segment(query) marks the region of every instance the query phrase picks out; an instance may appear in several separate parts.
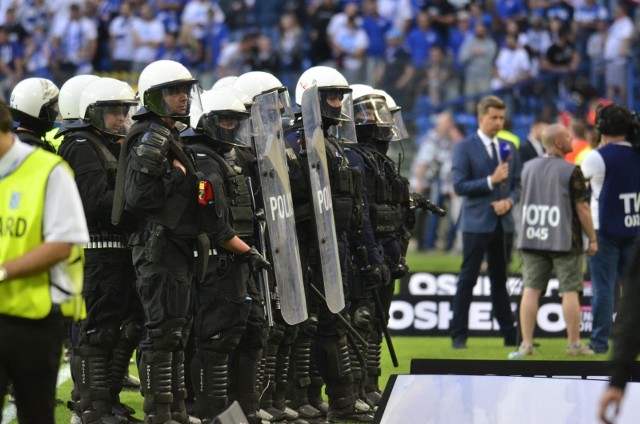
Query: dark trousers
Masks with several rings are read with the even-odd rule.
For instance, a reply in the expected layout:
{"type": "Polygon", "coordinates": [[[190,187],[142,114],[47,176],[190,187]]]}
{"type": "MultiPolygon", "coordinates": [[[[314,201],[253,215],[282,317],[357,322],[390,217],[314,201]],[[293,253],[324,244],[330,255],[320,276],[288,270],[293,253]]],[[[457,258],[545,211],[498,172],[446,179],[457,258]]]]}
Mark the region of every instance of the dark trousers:
{"type": "MultiPolygon", "coordinates": [[[[86,262],[83,292],[87,310],[87,316],[81,325],[81,341],[83,345],[98,344],[89,342],[87,332],[96,333],[99,337],[102,330],[107,329],[117,333],[120,329],[123,322],[129,320],[142,324],[144,317],[141,303],[135,285],[136,277],[131,258],[131,251],[127,249],[87,249],[85,253],[86,262]]],[[[115,337],[107,346],[100,346],[106,349],[111,349],[117,340],[115,337]]]]}
{"type": "Polygon", "coordinates": [[[62,318],[58,312],[40,320],[14,318],[0,315],[0,374],[0,417],[2,410],[2,400],[6,394],[8,382],[12,382],[15,394],[18,420],[21,424],[55,424],[54,416],[56,383],[61,356],[62,344],[65,333],[62,318]]]}
{"type": "Polygon", "coordinates": [[[463,233],[463,260],[453,304],[453,317],[451,325],[451,338],[466,337],[468,333],[468,320],[469,310],[473,295],[472,291],[477,281],[483,258],[487,255],[488,270],[491,286],[491,298],[493,314],[500,326],[501,333],[505,336],[510,336],[515,332],[514,325],[514,317],[511,309],[509,297],[506,287],[508,260],[512,246],[513,238],[513,233],[504,233],[499,224],[493,233],[463,233]]]}

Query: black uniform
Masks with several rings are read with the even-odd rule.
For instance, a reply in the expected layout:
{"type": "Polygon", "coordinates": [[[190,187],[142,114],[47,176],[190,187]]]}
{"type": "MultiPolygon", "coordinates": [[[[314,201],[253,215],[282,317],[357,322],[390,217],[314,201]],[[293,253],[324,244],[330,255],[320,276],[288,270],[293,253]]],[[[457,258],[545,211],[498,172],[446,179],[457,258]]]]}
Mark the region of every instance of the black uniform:
{"type": "MultiPolygon", "coordinates": [[[[298,411],[301,418],[311,420],[318,419],[322,413],[309,404],[308,391],[311,384],[310,369],[311,354],[313,342],[317,332],[318,320],[317,302],[314,298],[309,284],[313,283],[317,286],[320,279],[315,277],[319,270],[315,236],[308,230],[314,226],[313,220],[311,198],[306,157],[301,156],[300,138],[302,134],[302,120],[297,120],[294,124],[285,128],[285,148],[295,216],[297,238],[309,315],[308,319],[298,325],[291,349],[288,377],[287,397],[290,401],[288,406],[298,411]]],[[[324,384],[318,374],[315,385],[320,387],[324,384]]]]}
{"type": "Polygon", "coordinates": [[[41,138],[37,133],[30,130],[24,129],[16,129],[15,132],[19,139],[24,142],[30,145],[43,148],[43,149],[52,153],[56,153],[54,147],[46,141],[41,138]]]}
{"type": "MultiPolygon", "coordinates": [[[[391,283],[388,269],[385,264],[382,247],[373,230],[383,224],[380,217],[386,217],[393,214],[387,212],[394,210],[389,193],[387,204],[388,208],[384,210],[376,198],[384,194],[386,190],[379,190],[377,186],[380,185],[380,174],[372,164],[367,155],[354,144],[345,147],[345,152],[351,166],[357,168],[364,177],[362,202],[363,206],[363,231],[356,239],[352,240],[350,245],[352,254],[351,277],[349,283],[350,316],[352,325],[366,341],[370,338],[374,329],[374,318],[376,314],[374,292],[383,290],[391,283]]],[[[351,361],[354,378],[354,393],[366,400],[365,382],[369,373],[376,373],[374,358],[367,357],[369,346],[358,342],[357,348],[361,354],[355,351],[356,347],[350,344],[351,361]]]]}
{"type": "Polygon", "coordinates": [[[124,192],[126,201],[125,208],[137,217],[138,225],[130,240],[133,260],[137,276],[137,288],[145,315],[145,333],[139,348],[139,368],[144,398],[145,417],[152,422],[163,422],[171,420],[187,423],[188,419],[185,408],[184,351],[192,320],[194,250],[208,250],[208,240],[202,236],[206,223],[216,221],[210,215],[212,208],[198,205],[198,177],[195,162],[181,144],[178,132],[153,113],[143,109],[135,117],[139,120],[131,128],[125,141],[126,169],[124,192]],[[167,146],[161,161],[157,158],[158,146],[167,146]],[[176,159],[186,168],[186,174],[172,164],[176,159]]]}
{"type": "MultiPolygon", "coordinates": [[[[214,193],[214,201],[221,217],[214,231],[209,233],[211,247],[207,270],[204,280],[196,286],[196,304],[193,329],[196,342],[196,352],[190,367],[196,398],[196,417],[212,419],[226,408],[228,403],[228,368],[230,354],[238,348],[251,310],[252,300],[247,293],[247,288],[253,281],[247,262],[220,246],[237,235],[248,245],[254,244],[254,214],[251,197],[240,162],[234,149],[215,149],[217,143],[205,136],[192,136],[184,139],[195,154],[199,169],[215,188],[224,188],[214,193]]],[[[252,408],[245,412],[256,412],[257,396],[254,391],[245,395],[251,398],[248,402],[240,396],[241,406],[252,408]]],[[[256,380],[255,373],[257,362],[247,366],[246,362],[243,378],[254,384],[256,380]]],[[[255,347],[262,348],[262,344],[259,340],[255,347]]]]}
{"type": "Polygon", "coordinates": [[[128,371],[129,361],[142,332],[142,309],[134,286],[135,276],[127,241],[132,229],[133,220],[127,214],[118,227],[111,224],[110,217],[113,203],[116,171],[120,145],[90,127],[66,130],[64,143],[60,146],[59,153],[73,169],[81,198],[90,234],[90,242],[85,248],[85,261],[83,294],[87,310],[87,318],[82,321],[78,338],[71,361],[75,384],[73,397],[78,400],[73,409],[83,417],[83,422],[95,422],[105,415],[111,415],[112,407],[119,404],[119,394],[122,388],[122,380],[128,371]],[[82,372],[88,368],[90,373],[82,372]]]}
{"type": "MultiPolygon", "coordinates": [[[[345,325],[330,312],[326,305],[314,296],[310,296],[309,319],[302,324],[297,338],[294,344],[291,373],[294,378],[293,390],[299,393],[302,387],[308,386],[308,397],[298,396],[292,406],[299,406],[309,401],[320,410],[322,400],[320,392],[323,380],[326,385],[326,393],[329,398],[329,406],[333,414],[343,411],[349,414],[355,412],[354,406],[357,399],[353,393],[353,378],[345,325]],[[305,352],[309,348],[313,353],[308,378],[300,372],[305,370],[305,352]],[[316,344],[310,347],[312,338],[316,344]]],[[[358,237],[362,230],[363,221],[362,212],[362,178],[359,171],[351,167],[339,142],[325,131],[325,145],[331,190],[333,213],[338,244],[338,252],[345,296],[348,300],[348,287],[350,263],[349,241],[358,237]]],[[[322,284],[322,275],[315,240],[300,238],[300,257],[309,256],[308,263],[302,262],[307,279],[307,286],[311,283],[318,287],[322,284]]],[[[300,167],[305,177],[305,185],[309,187],[309,173],[307,160],[294,137],[289,137],[289,145],[299,158],[300,167]]],[[[295,195],[293,199],[297,222],[301,220],[298,216],[298,212],[311,202],[296,202],[295,195]]],[[[292,188],[301,183],[290,173],[292,188]]],[[[342,313],[349,311],[348,304],[342,313]]]]}
{"type": "Polygon", "coordinates": [[[380,301],[376,308],[375,323],[370,334],[367,355],[367,378],[365,384],[368,399],[374,403],[379,402],[379,393],[378,378],[381,374],[380,365],[381,358],[382,328],[387,326],[388,315],[394,288],[393,281],[405,275],[407,271],[404,259],[407,251],[410,230],[415,224],[415,211],[409,208],[409,181],[400,175],[392,161],[380,151],[381,142],[365,141],[353,147],[364,157],[367,171],[366,178],[371,225],[375,238],[380,244],[383,250],[384,262],[390,271],[389,279],[376,290],[380,301]]]}

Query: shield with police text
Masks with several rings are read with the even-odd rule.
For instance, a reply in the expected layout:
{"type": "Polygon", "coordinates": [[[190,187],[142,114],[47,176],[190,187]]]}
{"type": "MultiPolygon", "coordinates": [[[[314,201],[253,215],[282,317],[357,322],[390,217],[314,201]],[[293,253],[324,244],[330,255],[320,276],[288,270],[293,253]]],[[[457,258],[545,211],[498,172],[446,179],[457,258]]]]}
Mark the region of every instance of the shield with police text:
{"type": "Polygon", "coordinates": [[[252,131],[260,176],[260,184],[264,208],[264,218],[266,222],[268,246],[275,276],[276,286],[279,292],[281,313],[286,322],[293,325],[308,319],[303,280],[288,171],[286,160],[278,97],[277,91],[257,96],[251,109],[252,131]]]}
{"type": "Polygon", "coordinates": [[[314,213],[314,219],[318,241],[318,248],[324,285],[324,290],[328,308],[331,312],[338,313],[345,307],[345,303],[333,212],[331,191],[328,168],[328,163],[325,151],[325,142],[322,127],[322,120],[317,86],[306,88],[302,97],[302,112],[310,179],[310,188],[314,213]]]}

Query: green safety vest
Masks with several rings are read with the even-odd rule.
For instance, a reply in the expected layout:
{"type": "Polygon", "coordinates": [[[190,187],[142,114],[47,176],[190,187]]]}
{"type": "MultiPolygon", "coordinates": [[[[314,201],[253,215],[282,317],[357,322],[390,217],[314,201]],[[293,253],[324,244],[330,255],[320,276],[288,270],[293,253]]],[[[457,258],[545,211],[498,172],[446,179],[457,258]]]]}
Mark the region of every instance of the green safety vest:
{"type": "MultiPolygon", "coordinates": [[[[22,256],[43,243],[43,219],[47,182],[54,167],[63,162],[62,158],[38,148],[29,155],[17,169],[0,181],[0,264],[22,256]]],[[[0,282],[0,314],[31,319],[43,319],[51,312],[52,306],[49,271],[45,271],[34,275],[0,282]]],[[[74,247],[66,265],[74,286],[71,301],[60,307],[64,315],[79,319],[83,309],[81,296],[83,274],[78,275],[78,266],[81,270],[83,265],[82,248],[74,247]]]]}

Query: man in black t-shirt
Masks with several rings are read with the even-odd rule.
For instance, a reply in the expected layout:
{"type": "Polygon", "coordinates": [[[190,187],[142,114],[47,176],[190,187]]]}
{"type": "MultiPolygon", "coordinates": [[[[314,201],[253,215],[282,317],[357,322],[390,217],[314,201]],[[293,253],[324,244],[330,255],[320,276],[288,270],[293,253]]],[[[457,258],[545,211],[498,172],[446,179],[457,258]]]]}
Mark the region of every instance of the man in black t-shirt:
{"type": "Polygon", "coordinates": [[[543,95],[545,99],[546,108],[550,107],[554,109],[547,112],[555,112],[556,104],[558,100],[562,100],[559,96],[560,92],[566,89],[566,85],[567,76],[571,74],[577,70],[580,62],[579,54],[576,46],[571,39],[571,31],[568,26],[564,26],[559,30],[558,38],[548,49],[541,62],[541,66],[543,78],[543,95]]]}

